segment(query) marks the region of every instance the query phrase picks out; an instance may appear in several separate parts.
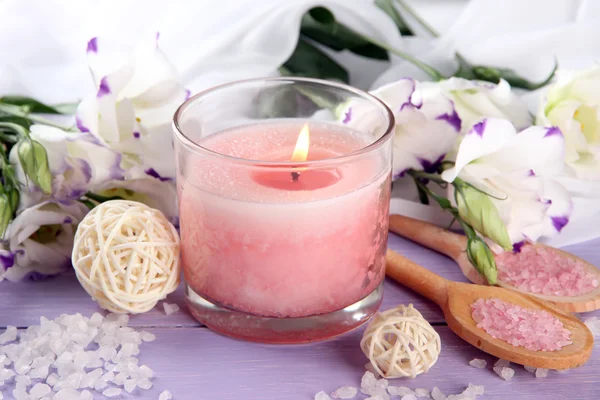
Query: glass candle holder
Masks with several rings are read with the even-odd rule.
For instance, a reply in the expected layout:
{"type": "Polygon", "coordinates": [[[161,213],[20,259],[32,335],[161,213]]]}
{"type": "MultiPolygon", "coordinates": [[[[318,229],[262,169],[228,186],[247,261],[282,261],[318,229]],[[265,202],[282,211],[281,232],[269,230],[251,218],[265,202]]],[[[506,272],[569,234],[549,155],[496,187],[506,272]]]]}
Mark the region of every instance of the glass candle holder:
{"type": "Polygon", "coordinates": [[[174,127],[182,259],[188,307],[195,318],[217,332],[246,340],[273,343],[301,343],[331,338],[360,326],[376,312],[381,304],[387,242],[394,118],[387,106],[373,96],[342,84],[303,78],[267,78],[236,82],[213,88],[190,98],[175,112],[174,127]]]}

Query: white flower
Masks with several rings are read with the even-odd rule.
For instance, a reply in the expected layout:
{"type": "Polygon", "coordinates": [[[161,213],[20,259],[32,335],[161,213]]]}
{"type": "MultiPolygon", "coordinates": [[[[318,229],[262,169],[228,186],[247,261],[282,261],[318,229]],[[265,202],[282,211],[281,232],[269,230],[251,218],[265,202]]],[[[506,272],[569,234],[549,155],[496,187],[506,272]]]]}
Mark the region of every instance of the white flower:
{"type": "MultiPolygon", "coordinates": [[[[460,122],[451,101],[442,95],[432,96],[423,101],[420,91],[415,90],[416,82],[407,78],[384,86],[371,92],[375,96],[387,104],[394,114],[396,121],[396,125],[393,146],[393,180],[397,179],[410,169],[431,172],[436,168],[454,144],[460,129],[460,122]]],[[[364,108],[355,102],[340,110],[340,118],[344,124],[361,130],[368,127],[372,129],[379,115],[364,113],[364,108]]]]}
{"type": "Polygon", "coordinates": [[[26,277],[30,277],[34,279],[44,276],[53,275],[63,272],[71,266],[71,253],[74,235],[77,225],[89,210],[83,204],[76,202],[62,203],[45,201],[19,213],[9,226],[7,233],[8,241],[3,244],[0,253],[0,280],[5,279],[12,281],[18,281],[26,277]]]}
{"type": "Polygon", "coordinates": [[[571,168],[570,173],[579,178],[591,180],[600,180],[600,66],[596,66],[586,71],[574,73],[559,72],[557,83],[551,86],[548,91],[538,113],[537,124],[542,125],[554,125],[559,127],[565,136],[566,147],[565,162],[571,168]]]}
{"type": "Polygon", "coordinates": [[[93,192],[107,197],[119,196],[127,200],[137,201],[159,210],[176,226],[178,226],[178,217],[177,194],[174,182],[170,181],[162,181],[148,177],[146,178],[116,181],[106,181],[93,188],[93,192]]]}
{"type": "Polygon", "coordinates": [[[512,91],[508,82],[502,80],[497,84],[475,81],[454,77],[438,82],[419,82],[416,89],[421,91],[424,99],[433,96],[437,96],[441,93],[453,101],[457,113],[461,121],[461,133],[467,133],[474,124],[485,118],[502,118],[510,120],[519,131],[532,125],[532,117],[525,102],[512,91]]]}
{"type": "MultiPolygon", "coordinates": [[[[124,178],[124,171],[120,169],[121,155],[98,142],[96,138],[88,133],[67,132],[57,128],[44,125],[32,125],[30,134],[31,138],[39,142],[46,150],[52,178],[52,199],[63,202],[77,200],[93,186],[110,179],[115,180],[124,178]]],[[[46,198],[40,189],[30,181],[25,190],[21,190],[20,209],[28,208],[40,202],[46,198]]],[[[19,164],[15,146],[11,152],[10,158],[20,182],[27,182],[24,172],[19,164]]]]}
{"type": "Polygon", "coordinates": [[[103,42],[96,38],[89,41],[87,51],[91,71],[97,87],[97,93],[83,100],[77,111],[77,126],[83,132],[89,132],[110,148],[124,154],[121,165],[127,172],[127,179],[138,178],[148,175],[162,180],[175,178],[175,165],[171,129],[172,118],[175,110],[190,94],[181,85],[176,71],[157,46],[158,34],[156,39],[137,48],[125,64],[115,68],[105,66],[110,63],[114,53],[103,47],[103,42]]]}
{"type": "Polygon", "coordinates": [[[442,177],[446,182],[453,182],[457,177],[490,195],[508,231],[511,241],[515,243],[525,240],[536,241],[541,237],[548,237],[557,234],[568,223],[572,209],[571,197],[564,187],[550,179],[561,171],[564,166],[564,138],[558,128],[531,127],[518,134],[510,121],[490,118],[475,124],[460,144],[455,166],[443,172],[442,177]]]}

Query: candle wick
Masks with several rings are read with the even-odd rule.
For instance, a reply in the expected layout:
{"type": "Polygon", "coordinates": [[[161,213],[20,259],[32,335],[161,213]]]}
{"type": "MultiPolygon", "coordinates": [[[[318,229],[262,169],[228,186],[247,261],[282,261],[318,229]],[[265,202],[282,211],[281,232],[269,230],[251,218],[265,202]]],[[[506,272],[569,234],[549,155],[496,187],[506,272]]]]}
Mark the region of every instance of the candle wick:
{"type": "Polygon", "coordinates": [[[297,182],[299,178],[300,174],[297,172],[291,172],[292,180],[293,182],[297,182]]]}

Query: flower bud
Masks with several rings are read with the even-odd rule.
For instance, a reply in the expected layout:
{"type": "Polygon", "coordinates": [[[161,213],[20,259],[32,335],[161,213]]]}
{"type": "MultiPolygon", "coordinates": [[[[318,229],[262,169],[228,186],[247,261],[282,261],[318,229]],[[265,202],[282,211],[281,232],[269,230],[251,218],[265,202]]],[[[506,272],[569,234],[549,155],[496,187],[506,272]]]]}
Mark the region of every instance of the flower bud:
{"type": "Polygon", "coordinates": [[[21,165],[27,177],[36,185],[42,189],[45,194],[50,194],[52,190],[52,177],[50,171],[47,154],[45,149],[39,142],[28,139],[24,139],[18,143],[17,147],[18,157],[21,165]]]}
{"type": "Polygon", "coordinates": [[[498,210],[488,195],[467,184],[455,182],[456,190],[456,201],[459,214],[462,219],[480,233],[489,238],[506,250],[512,250],[512,243],[509,237],[508,232],[504,223],[500,217],[498,210]]]}
{"type": "Polygon", "coordinates": [[[0,196],[0,238],[3,238],[7,228],[12,219],[13,211],[11,207],[9,197],[3,192],[0,196]]]}
{"type": "Polygon", "coordinates": [[[489,284],[492,285],[496,284],[497,278],[497,269],[493,253],[484,241],[481,238],[477,237],[474,239],[469,239],[467,246],[467,256],[472,265],[476,268],[478,272],[484,276],[489,284]]]}
{"type": "Polygon", "coordinates": [[[13,188],[14,189],[7,190],[7,195],[9,202],[10,208],[13,213],[18,209],[20,197],[20,194],[18,190],[13,188]]]}

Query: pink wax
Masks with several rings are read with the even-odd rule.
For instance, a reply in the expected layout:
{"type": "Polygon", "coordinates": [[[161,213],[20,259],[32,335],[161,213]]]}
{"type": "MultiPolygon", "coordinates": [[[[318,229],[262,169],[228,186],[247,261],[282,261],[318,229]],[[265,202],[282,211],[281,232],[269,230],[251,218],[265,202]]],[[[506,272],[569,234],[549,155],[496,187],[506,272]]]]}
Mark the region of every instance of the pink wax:
{"type": "MultiPolygon", "coordinates": [[[[281,170],[276,164],[259,168],[222,157],[197,157],[178,160],[184,176],[178,177],[182,244],[182,258],[186,281],[195,292],[213,303],[235,310],[267,317],[301,317],[329,313],[355,303],[374,291],[384,278],[390,189],[390,166],[379,154],[363,154],[317,169],[300,170],[297,181],[292,180],[291,170],[281,170]]],[[[252,125],[208,136],[200,145],[217,153],[244,159],[277,162],[289,160],[303,124],[292,122],[252,125]]],[[[315,122],[310,124],[310,141],[309,160],[331,159],[359,150],[372,142],[373,138],[359,132],[315,122]]]]}

